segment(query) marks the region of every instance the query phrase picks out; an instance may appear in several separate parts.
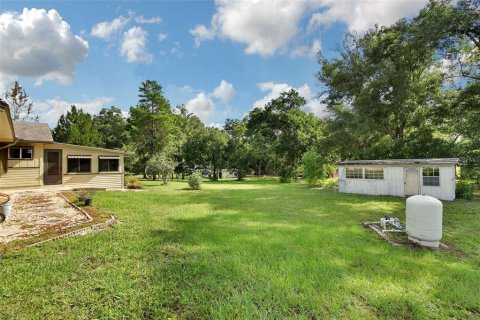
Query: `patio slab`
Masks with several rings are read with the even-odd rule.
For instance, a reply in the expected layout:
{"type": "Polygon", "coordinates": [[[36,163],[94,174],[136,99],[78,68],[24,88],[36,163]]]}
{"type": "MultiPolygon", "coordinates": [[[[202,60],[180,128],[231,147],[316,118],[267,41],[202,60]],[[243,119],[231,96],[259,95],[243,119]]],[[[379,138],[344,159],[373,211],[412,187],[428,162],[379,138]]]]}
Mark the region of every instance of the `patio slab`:
{"type": "Polygon", "coordinates": [[[37,236],[44,233],[68,229],[74,226],[88,221],[87,217],[81,212],[73,207],[61,196],[58,193],[50,191],[45,191],[41,192],[13,192],[9,194],[13,203],[12,214],[8,217],[6,221],[0,224],[0,244],[4,244],[17,239],[37,236]]]}

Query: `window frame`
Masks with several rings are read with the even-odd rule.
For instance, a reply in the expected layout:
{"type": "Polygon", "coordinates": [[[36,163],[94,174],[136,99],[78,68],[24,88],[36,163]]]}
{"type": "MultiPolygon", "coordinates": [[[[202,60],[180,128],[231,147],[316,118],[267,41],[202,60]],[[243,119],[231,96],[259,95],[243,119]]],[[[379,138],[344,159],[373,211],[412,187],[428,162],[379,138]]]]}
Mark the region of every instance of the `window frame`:
{"type": "Polygon", "coordinates": [[[345,178],[348,179],[356,179],[356,180],[360,179],[364,179],[364,168],[362,167],[346,167],[345,170],[345,178]],[[348,171],[350,170],[360,170],[361,172],[360,177],[356,176],[355,177],[349,176],[348,171]]]}
{"type": "Polygon", "coordinates": [[[107,156],[99,156],[98,159],[98,172],[101,173],[120,173],[120,157],[118,157],[112,158],[114,157],[108,158],[103,158],[102,160],[102,157],[109,157],[107,156]],[[116,170],[110,170],[110,162],[111,160],[115,160],[117,163],[116,170]],[[105,171],[106,170],[101,170],[101,161],[108,161],[108,166],[107,164],[108,169],[105,171]]]}
{"type": "Polygon", "coordinates": [[[365,167],[364,170],[364,179],[369,180],[384,180],[384,169],[383,167],[377,168],[378,167],[369,168],[365,167]],[[371,174],[373,174],[373,177],[367,177],[367,171],[370,171],[375,171],[370,173],[371,174]],[[381,178],[379,177],[378,176],[380,170],[381,172],[381,178]]]}
{"type": "Polygon", "coordinates": [[[67,174],[91,174],[92,172],[92,158],[77,158],[71,157],[70,159],[67,155],[67,174]],[[89,162],[89,171],[81,171],[81,168],[82,166],[80,162],[83,160],[88,160],[89,162]],[[70,171],[70,164],[69,162],[71,161],[74,160],[78,161],[76,169],[77,168],[78,170],[76,171],[70,171]]]}
{"type": "Polygon", "coordinates": [[[422,167],[422,186],[427,187],[439,187],[441,186],[440,181],[440,167],[422,167]],[[432,181],[436,181],[436,183],[432,185],[432,181]],[[425,181],[430,181],[426,185],[425,181]]]}
{"type": "Polygon", "coordinates": [[[8,160],[33,160],[34,158],[34,148],[30,146],[14,146],[8,148],[8,160]],[[16,158],[17,157],[12,157],[11,154],[12,149],[20,149],[20,157],[16,158]],[[23,150],[26,149],[31,150],[31,157],[29,158],[24,158],[23,155],[23,150]]]}

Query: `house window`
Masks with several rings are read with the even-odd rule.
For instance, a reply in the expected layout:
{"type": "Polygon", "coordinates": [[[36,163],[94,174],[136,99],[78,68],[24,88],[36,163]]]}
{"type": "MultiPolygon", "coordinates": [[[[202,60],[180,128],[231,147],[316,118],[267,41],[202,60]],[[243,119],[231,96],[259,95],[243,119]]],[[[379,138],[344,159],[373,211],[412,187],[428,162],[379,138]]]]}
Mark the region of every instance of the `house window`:
{"type": "Polygon", "coordinates": [[[70,173],[90,173],[91,171],[91,156],[68,156],[67,159],[67,172],[70,173]]]}
{"type": "Polygon", "coordinates": [[[383,168],[365,168],[365,179],[374,179],[383,180],[384,178],[384,172],[383,168]]]}
{"type": "Polygon", "coordinates": [[[119,157],[105,156],[100,156],[99,159],[99,172],[119,172],[119,157]]]}
{"type": "Polygon", "coordinates": [[[363,168],[348,168],[347,166],[346,171],[346,178],[351,179],[362,179],[363,177],[363,168]]]}
{"type": "Polygon", "coordinates": [[[9,159],[33,159],[33,148],[31,147],[13,147],[9,148],[9,159]]]}
{"type": "Polygon", "coordinates": [[[440,186],[440,177],[439,168],[425,167],[427,168],[423,168],[423,186],[440,186]]]}

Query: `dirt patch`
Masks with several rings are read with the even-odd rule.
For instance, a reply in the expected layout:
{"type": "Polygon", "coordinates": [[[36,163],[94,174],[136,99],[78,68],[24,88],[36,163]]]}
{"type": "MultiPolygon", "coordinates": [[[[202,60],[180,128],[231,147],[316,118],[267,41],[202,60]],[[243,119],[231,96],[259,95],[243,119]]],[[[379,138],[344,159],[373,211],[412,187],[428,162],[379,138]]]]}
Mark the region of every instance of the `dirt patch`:
{"type": "Polygon", "coordinates": [[[89,221],[83,213],[69,205],[65,199],[58,194],[53,192],[23,192],[12,194],[10,197],[13,203],[12,214],[4,223],[0,224],[0,244],[4,244],[19,239],[38,236],[47,233],[63,231],[89,221]]]}

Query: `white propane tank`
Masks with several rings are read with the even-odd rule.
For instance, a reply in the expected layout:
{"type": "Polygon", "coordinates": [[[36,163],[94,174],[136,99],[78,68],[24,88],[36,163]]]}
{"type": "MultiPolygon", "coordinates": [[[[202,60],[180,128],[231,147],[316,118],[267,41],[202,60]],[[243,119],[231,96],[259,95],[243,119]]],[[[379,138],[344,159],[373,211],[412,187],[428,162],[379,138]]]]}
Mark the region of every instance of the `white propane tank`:
{"type": "Polygon", "coordinates": [[[406,201],[406,230],[409,240],[413,241],[423,246],[438,248],[442,235],[442,227],[443,205],[439,200],[430,196],[417,195],[409,197],[406,201]]]}

